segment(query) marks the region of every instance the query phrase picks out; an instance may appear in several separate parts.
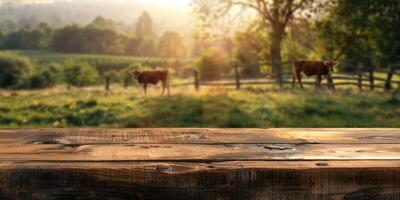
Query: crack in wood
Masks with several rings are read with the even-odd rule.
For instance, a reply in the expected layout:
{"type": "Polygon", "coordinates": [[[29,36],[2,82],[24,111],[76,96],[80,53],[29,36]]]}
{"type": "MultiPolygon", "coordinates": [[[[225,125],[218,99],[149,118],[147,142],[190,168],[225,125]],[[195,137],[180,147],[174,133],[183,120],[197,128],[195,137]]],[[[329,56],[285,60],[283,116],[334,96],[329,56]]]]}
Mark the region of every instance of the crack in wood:
{"type": "Polygon", "coordinates": [[[286,146],[269,145],[268,145],[257,145],[255,146],[259,147],[272,151],[295,151],[296,149],[294,147],[286,146]]]}

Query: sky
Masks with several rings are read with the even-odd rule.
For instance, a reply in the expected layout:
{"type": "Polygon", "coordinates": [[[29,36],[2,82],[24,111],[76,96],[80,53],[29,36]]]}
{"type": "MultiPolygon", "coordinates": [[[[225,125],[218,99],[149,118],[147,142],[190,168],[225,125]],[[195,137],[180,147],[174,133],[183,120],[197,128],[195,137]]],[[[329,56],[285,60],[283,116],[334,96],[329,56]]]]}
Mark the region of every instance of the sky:
{"type": "MultiPolygon", "coordinates": [[[[189,8],[190,6],[190,0],[107,0],[109,1],[136,2],[144,4],[148,4],[157,5],[164,7],[179,8],[189,8]]],[[[69,0],[0,0],[0,3],[8,2],[19,3],[50,3],[56,1],[71,1],[69,0]]],[[[82,1],[86,1],[84,0],[79,0],[82,1]]]]}
{"type": "Polygon", "coordinates": [[[190,1],[191,0],[129,0],[131,1],[143,3],[158,5],[162,6],[166,6],[178,8],[182,8],[189,7],[190,1]]]}

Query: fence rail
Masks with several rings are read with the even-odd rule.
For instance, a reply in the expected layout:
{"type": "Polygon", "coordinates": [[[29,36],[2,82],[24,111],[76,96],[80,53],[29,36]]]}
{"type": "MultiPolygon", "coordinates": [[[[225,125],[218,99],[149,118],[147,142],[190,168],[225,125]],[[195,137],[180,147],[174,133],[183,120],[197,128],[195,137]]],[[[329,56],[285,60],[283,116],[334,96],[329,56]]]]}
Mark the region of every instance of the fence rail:
{"type": "MultiPolygon", "coordinates": [[[[355,73],[333,73],[330,80],[327,76],[328,83],[323,83],[322,86],[327,86],[331,89],[335,89],[337,85],[338,86],[353,86],[358,87],[361,91],[364,88],[369,88],[373,90],[377,88],[380,89],[389,90],[393,89],[393,85],[397,84],[400,90],[400,72],[397,72],[397,67],[389,67],[391,68],[380,70],[373,70],[363,71],[355,73]],[[395,80],[393,79],[398,78],[395,80]]],[[[196,90],[199,90],[200,86],[236,86],[237,89],[244,85],[272,85],[277,84],[272,73],[267,74],[263,75],[263,79],[259,76],[254,78],[247,77],[242,79],[240,73],[235,69],[235,76],[222,79],[218,80],[210,80],[206,81],[200,79],[198,71],[194,73],[194,82],[190,82],[178,84],[173,85],[176,86],[184,86],[195,85],[196,90]]],[[[292,84],[292,73],[285,72],[281,75],[283,79],[282,84],[292,84]]],[[[304,78],[303,85],[316,85],[316,81],[312,81],[312,77],[304,78]]]]}

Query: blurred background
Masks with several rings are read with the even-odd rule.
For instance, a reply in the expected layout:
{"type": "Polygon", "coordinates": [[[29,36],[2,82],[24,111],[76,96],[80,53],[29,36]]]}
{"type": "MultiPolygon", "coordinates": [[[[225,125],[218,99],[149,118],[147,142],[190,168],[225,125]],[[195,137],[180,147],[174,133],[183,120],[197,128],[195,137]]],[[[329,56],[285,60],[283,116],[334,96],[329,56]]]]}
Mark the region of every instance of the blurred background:
{"type": "Polygon", "coordinates": [[[0,0],[0,128],[45,127],[219,127],[229,128],[310,127],[400,127],[400,1],[395,0],[236,0],[27,0],[0,0]],[[315,77],[305,78],[306,89],[300,89],[298,85],[292,90],[292,62],[299,59],[322,60],[336,60],[340,62],[335,71],[324,80],[322,89],[315,89],[315,77]],[[161,96],[161,85],[150,87],[147,97],[129,72],[133,70],[151,70],[164,69],[170,71],[171,96],[161,96]]]}

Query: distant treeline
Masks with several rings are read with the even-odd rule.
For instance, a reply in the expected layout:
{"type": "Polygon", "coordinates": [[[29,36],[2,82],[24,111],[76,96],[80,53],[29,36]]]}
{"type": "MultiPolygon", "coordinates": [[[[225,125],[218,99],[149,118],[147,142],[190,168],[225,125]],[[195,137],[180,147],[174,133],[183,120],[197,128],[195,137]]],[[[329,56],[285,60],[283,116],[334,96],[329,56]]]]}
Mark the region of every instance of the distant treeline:
{"type": "Polygon", "coordinates": [[[182,58],[186,56],[187,51],[182,38],[179,33],[170,31],[165,32],[159,39],[153,31],[153,22],[151,17],[148,13],[144,12],[138,20],[134,34],[129,35],[118,31],[117,26],[114,21],[99,16],[86,26],[70,25],[57,29],[52,28],[45,23],[41,23],[37,28],[33,29],[27,28],[5,34],[0,32],[0,48],[10,50],[14,49],[23,50],[50,50],[59,52],[74,53],[108,54],[117,55],[143,56],[148,57],[152,56],[170,58],[182,58]]]}

